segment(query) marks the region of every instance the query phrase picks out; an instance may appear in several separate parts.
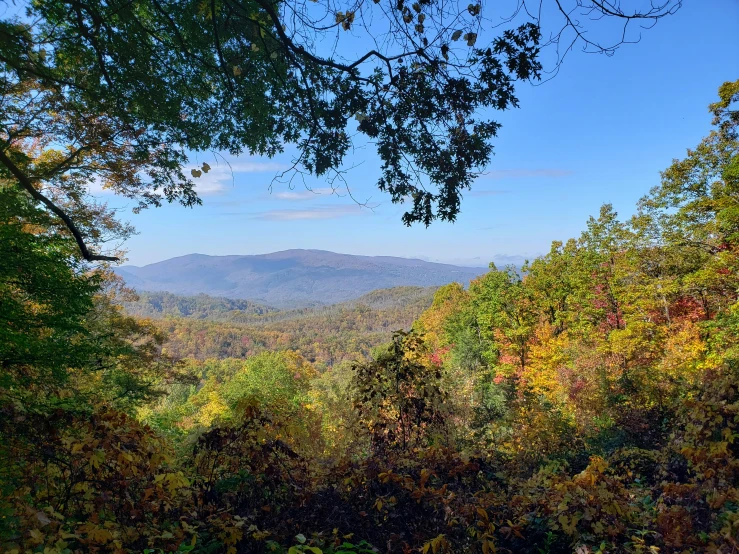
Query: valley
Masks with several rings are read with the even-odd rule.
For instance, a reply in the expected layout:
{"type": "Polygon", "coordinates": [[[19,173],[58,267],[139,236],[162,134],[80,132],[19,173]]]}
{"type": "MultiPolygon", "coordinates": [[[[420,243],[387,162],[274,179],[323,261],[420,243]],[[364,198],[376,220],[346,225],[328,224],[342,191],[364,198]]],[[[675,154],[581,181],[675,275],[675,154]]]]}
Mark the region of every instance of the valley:
{"type": "Polygon", "coordinates": [[[309,361],[325,368],[341,362],[368,358],[373,348],[388,342],[394,331],[410,328],[414,320],[431,304],[436,287],[397,287],[372,291],[354,300],[327,306],[279,310],[247,302],[206,296],[182,297],[167,293],[140,293],[138,301],[123,303],[126,312],[133,316],[153,319],[156,326],[166,333],[165,353],[176,358],[190,358],[196,360],[233,358],[243,359],[266,350],[295,351],[309,361]]]}

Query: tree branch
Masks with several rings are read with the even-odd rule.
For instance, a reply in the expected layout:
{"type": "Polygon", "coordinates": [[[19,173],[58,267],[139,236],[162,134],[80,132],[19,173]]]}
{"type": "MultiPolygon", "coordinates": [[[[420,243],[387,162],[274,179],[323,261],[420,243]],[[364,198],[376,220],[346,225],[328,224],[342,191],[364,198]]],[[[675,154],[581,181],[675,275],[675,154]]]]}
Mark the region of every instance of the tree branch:
{"type": "Polygon", "coordinates": [[[350,73],[365,61],[372,57],[376,57],[386,63],[399,59],[413,55],[423,55],[423,49],[422,48],[390,56],[386,56],[375,50],[371,50],[349,65],[338,63],[331,60],[318,57],[309,52],[303,47],[294,43],[282,28],[282,24],[278,14],[268,1],[264,0],[256,0],[257,4],[265,11],[272,21],[274,25],[280,40],[287,49],[319,65],[332,68],[344,72],[350,73]]]}
{"type": "Polygon", "coordinates": [[[213,30],[215,45],[221,67],[226,73],[227,84],[232,93],[234,90],[233,83],[227,69],[227,65],[223,55],[220,38],[218,30],[218,26],[215,0],[211,0],[210,5],[213,30]]]}
{"type": "Polygon", "coordinates": [[[72,234],[77,244],[84,259],[88,261],[119,261],[118,257],[107,256],[94,254],[89,250],[80,231],[69,216],[60,208],[49,199],[40,193],[33,185],[31,179],[20,170],[7,155],[4,151],[0,149],[0,161],[16,178],[20,186],[30,194],[35,199],[40,202],[61,219],[72,234]]]}

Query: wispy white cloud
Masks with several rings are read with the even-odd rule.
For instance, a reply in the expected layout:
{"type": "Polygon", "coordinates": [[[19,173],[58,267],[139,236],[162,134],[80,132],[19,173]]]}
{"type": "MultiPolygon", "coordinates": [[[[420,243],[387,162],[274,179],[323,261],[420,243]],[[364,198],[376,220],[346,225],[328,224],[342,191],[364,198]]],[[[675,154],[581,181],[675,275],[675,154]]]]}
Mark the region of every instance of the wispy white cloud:
{"type": "Polygon", "coordinates": [[[323,188],[315,188],[311,189],[307,189],[299,191],[292,190],[288,191],[281,191],[270,195],[276,199],[294,201],[298,201],[314,199],[318,196],[335,194],[341,196],[347,192],[343,189],[323,188]]]}
{"type": "Polygon", "coordinates": [[[494,170],[483,174],[483,177],[491,179],[506,179],[529,178],[541,177],[546,178],[555,178],[568,176],[574,173],[572,170],[553,168],[543,168],[541,169],[520,169],[494,170]]]}
{"type": "MultiPolygon", "coordinates": [[[[284,171],[288,169],[288,166],[284,164],[276,162],[239,161],[230,162],[230,168],[235,173],[259,173],[284,171]]],[[[229,165],[224,162],[217,165],[229,168],[229,165]]]]}
{"type": "Polygon", "coordinates": [[[222,161],[218,163],[209,163],[210,167],[208,173],[202,172],[200,177],[194,179],[196,186],[196,190],[199,195],[206,196],[216,195],[224,193],[228,188],[234,185],[237,174],[252,173],[274,173],[288,169],[285,165],[273,162],[237,161],[229,163],[222,161]]]}
{"type": "Polygon", "coordinates": [[[286,221],[334,219],[349,216],[354,216],[359,215],[367,211],[360,206],[355,204],[348,205],[321,205],[303,209],[284,209],[270,210],[252,214],[252,219],[256,219],[270,221],[286,221]]]}
{"type": "MultiPolygon", "coordinates": [[[[207,161],[210,168],[207,173],[202,170],[202,161],[196,162],[192,161],[184,167],[184,172],[189,177],[192,169],[201,170],[200,177],[194,177],[195,189],[200,196],[210,196],[222,194],[230,187],[234,185],[237,174],[254,173],[275,173],[288,169],[286,165],[274,162],[248,161],[235,161],[228,163],[222,160],[216,161],[207,161]]],[[[95,179],[89,186],[90,193],[94,195],[101,195],[114,194],[110,189],[103,188],[103,183],[101,179],[95,179]]]]}
{"type": "Polygon", "coordinates": [[[96,177],[88,184],[88,192],[94,196],[97,196],[105,194],[113,194],[112,190],[103,188],[103,180],[96,177]]]}
{"type": "Polygon", "coordinates": [[[194,178],[195,189],[199,196],[208,196],[223,194],[229,187],[234,185],[235,172],[231,173],[226,167],[216,167],[211,169],[208,173],[202,173],[199,178],[194,178]]]}

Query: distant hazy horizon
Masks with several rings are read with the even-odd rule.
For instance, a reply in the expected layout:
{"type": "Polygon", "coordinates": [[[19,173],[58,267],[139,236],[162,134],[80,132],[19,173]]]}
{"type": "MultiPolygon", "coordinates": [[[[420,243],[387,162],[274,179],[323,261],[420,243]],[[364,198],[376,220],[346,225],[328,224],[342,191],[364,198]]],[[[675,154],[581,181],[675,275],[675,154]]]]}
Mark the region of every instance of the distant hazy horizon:
{"type": "Polygon", "coordinates": [[[293,249],[268,254],[219,256],[196,254],[180,256],[145,266],[124,265],[115,269],[116,273],[126,281],[127,285],[139,291],[164,291],[175,294],[189,296],[200,294],[226,298],[252,300],[265,305],[282,308],[332,304],[354,299],[373,290],[412,286],[440,286],[455,282],[465,285],[471,280],[487,272],[486,267],[462,266],[394,256],[366,256],[336,253],[318,249],[293,249]]]}
{"type": "Polygon", "coordinates": [[[403,256],[388,254],[367,254],[347,252],[338,252],[333,250],[317,248],[306,249],[302,248],[288,248],[269,252],[243,252],[227,254],[213,254],[202,252],[191,252],[149,261],[142,263],[134,263],[128,262],[124,263],[119,267],[143,267],[179,258],[197,255],[202,256],[217,257],[240,256],[259,256],[273,254],[295,250],[313,251],[352,256],[381,257],[397,258],[464,267],[479,268],[488,268],[491,262],[501,267],[508,265],[520,266],[527,260],[531,260],[540,255],[530,256],[506,255],[494,255],[489,258],[482,256],[474,258],[458,258],[446,259],[423,255],[413,255],[403,256]]]}

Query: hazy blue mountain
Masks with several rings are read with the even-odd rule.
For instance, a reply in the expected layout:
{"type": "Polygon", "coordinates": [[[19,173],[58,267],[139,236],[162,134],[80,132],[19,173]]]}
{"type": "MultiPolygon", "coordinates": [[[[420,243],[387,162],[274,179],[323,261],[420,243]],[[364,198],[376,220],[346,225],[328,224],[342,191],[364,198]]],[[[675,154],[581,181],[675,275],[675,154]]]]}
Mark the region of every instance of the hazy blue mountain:
{"type": "Polygon", "coordinates": [[[288,250],[269,254],[244,256],[210,256],[198,254],[187,255],[144,266],[123,266],[115,271],[132,287],[140,291],[166,291],[174,294],[191,296],[200,294],[233,299],[244,299],[279,308],[334,304],[355,299],[374,290],[403,286],[437,286],[457,281],[466,285],[473,278],[486,272],[485,268],[465,267],[387,256],[357,256],[317,250],[288,250]]]}

